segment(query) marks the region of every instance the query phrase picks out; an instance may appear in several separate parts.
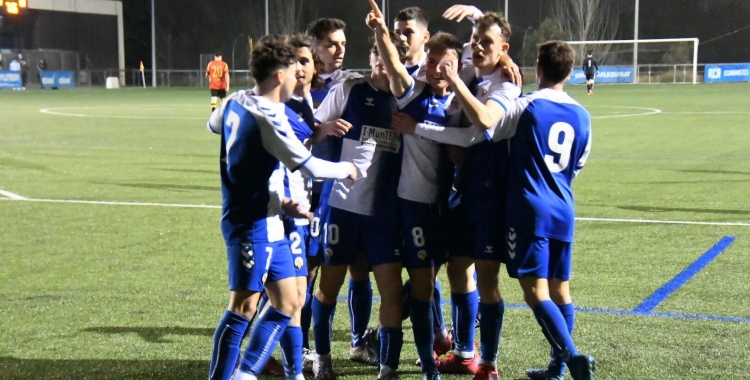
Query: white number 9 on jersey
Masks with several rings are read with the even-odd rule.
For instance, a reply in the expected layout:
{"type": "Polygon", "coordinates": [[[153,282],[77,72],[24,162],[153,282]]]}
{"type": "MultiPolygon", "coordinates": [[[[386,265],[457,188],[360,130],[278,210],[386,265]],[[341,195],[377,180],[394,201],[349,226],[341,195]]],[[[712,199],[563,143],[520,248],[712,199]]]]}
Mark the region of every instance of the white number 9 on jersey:
{"type": "Polygon", "coordinates": [[[574,142],[575,134],[573,127],[570,124],[562,122],[557,122],[551,126],[548,142],[548,145],[551,151],[560,155],[558,162],[556,164],[554,155],[544,155],[545,162],[552,173],[558,173],[564,171],[568,166],[571,153],[571,148],[574,142]],[[563,140],[561,144],[560,140],[560,135],[563,134],[563,140]]]}

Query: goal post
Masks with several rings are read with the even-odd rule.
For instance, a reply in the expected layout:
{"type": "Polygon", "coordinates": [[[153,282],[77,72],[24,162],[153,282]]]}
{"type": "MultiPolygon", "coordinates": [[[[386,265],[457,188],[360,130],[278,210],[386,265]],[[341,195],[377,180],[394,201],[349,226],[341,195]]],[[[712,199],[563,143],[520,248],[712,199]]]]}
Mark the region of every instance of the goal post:
{"type": "Polygon", "coordinates": [[[675,38],[673,39],[652,39],[597,41],[567,41],[576,49],[578,61],[574,67],[580,67],[587,51],[591,51],[600,68],[600,73],[605,75],[603,82],[597,79],[597,83],[698,83],[698,56],[699,38],[675,38]],[[603,67],[606,71],[602,72],[603,67]]]}

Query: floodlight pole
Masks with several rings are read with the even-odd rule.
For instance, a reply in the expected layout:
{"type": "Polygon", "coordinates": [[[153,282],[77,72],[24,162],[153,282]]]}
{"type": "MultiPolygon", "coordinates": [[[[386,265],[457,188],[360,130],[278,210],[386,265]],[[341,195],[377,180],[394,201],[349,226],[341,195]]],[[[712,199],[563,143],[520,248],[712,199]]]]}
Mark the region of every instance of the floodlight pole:
{"type": "Polygon", "coordinates": [[[269,35],[269,7],[268,0],[265,0],[265,35],[269,35]]]}
{"type": "Polygon", "coordinates": [[[151,11],[152,21],[151,19],[152,43],[152,87],[157,87],[157,81],[156,74],[157,76],[156,51],[156,38],[155,31],[156,33],[155,22],[155,0],[151,0],[151,11]]]}
{"type": "Polygon", "coordinates": [[[504,5],[504,15],[506,22],[509,22],[508,13],[509,0],[505,0],[504,5]]]}
{"type": "Polygon", "coordinates": [[[639,28],[639,4],[640,0],[635,0],[634,35],[634,41],[633,66],[634,82],[636,85],[639,81],[638,66],[638,50],[639,28]]]}

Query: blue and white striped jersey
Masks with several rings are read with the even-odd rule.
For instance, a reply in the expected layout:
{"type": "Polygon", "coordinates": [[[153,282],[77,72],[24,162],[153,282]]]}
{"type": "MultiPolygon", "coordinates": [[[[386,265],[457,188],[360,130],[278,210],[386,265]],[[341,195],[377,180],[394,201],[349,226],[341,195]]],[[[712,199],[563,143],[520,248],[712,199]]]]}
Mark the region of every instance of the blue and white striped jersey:
{"type": "MultiPolygon", "coordinates": [[[[403,140],[403,149],[401,171],[398,188],[398,194],[400,198],[416,202],[432,204],[437,203],[442,189],[449,181],[452,171],[447,160],[445,148],[442,144],[416,135],[404,135],[403,140]]],[[[427,83],[412,78],[411,84],[402,97],[397,99],[398,106],[401,111],[408,114],[418,122],[440,126],[446,126],[451,116],[447,111],[454,96],[453,92],[443,97],[435,96],[427,83]]]]}
{"type": "Polygon", "coordinates": [[[295,136],[285,114],[286,105],[275,103],[265,98],[246,92],[236,94],[209,119],[209,130],[221,132],[220,168],[223,202],[223,209],[221,225],[226,244],[230,245],[245,242],[275,242],[284,239],[284,227],[281,218],[281,203],[284,192],[284,165],[294,171],[305,168],[309,175],[318,175],[339,178],[346,178],[352,167],[346,163],[338,164],[324,163],[312,157],[310,153],[295,136]]]}
{"type": "Polygon", "coordinates": [[[341,138],[327,137],[332,149],[332,161],[352,161],[362,177],[352,185],[347,181],[337,180],[326,184],[323,195],[330,189],[329,206],[363,215],[373,216],[393,211],[395,205],[396,191],[400,169],[400,156],[401,142],[400,135],[393,131],[391,125],[391,118],[397,107],[395,98],[390,92],[382,91],[373,86],[369,77],[345,81],[334,87],[315,113],[316,122],[323,123],[341,118],[352,124],[352,128],[341,138]]]}

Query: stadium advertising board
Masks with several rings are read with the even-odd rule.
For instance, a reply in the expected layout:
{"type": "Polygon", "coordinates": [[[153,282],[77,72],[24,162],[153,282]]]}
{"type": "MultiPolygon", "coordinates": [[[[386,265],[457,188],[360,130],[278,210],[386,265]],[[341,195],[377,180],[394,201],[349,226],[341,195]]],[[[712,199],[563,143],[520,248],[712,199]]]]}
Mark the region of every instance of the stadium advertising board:
{"type": "Polygon", "coordinates": [[[9,89],[18,88],[22,87],[21,73],[17,71],[0,71],[0,89],[9,89]]]}
{"type": "MultiPolygon", "coordinates": [[[[629,66],[601,66],[595,77],[596,83],[633,83],[633,68],[629,66]]],[[[581,68],[575,68],[567,84],[586,84],[586,79],[585,74],[581,68]]]]}
{"type": "Polygon", "coordinates": [[[46,71],[41,74],[42,87],[47,88],[73,88],[75,84],[74,75],[73,71],[46,71]]]}
{"type": "Polygon", "coordinates": [[[750,82],[750,64],[732,64],[730,65],[705,65],[704,81],[707,83],[740,82],[750,82]]]}

